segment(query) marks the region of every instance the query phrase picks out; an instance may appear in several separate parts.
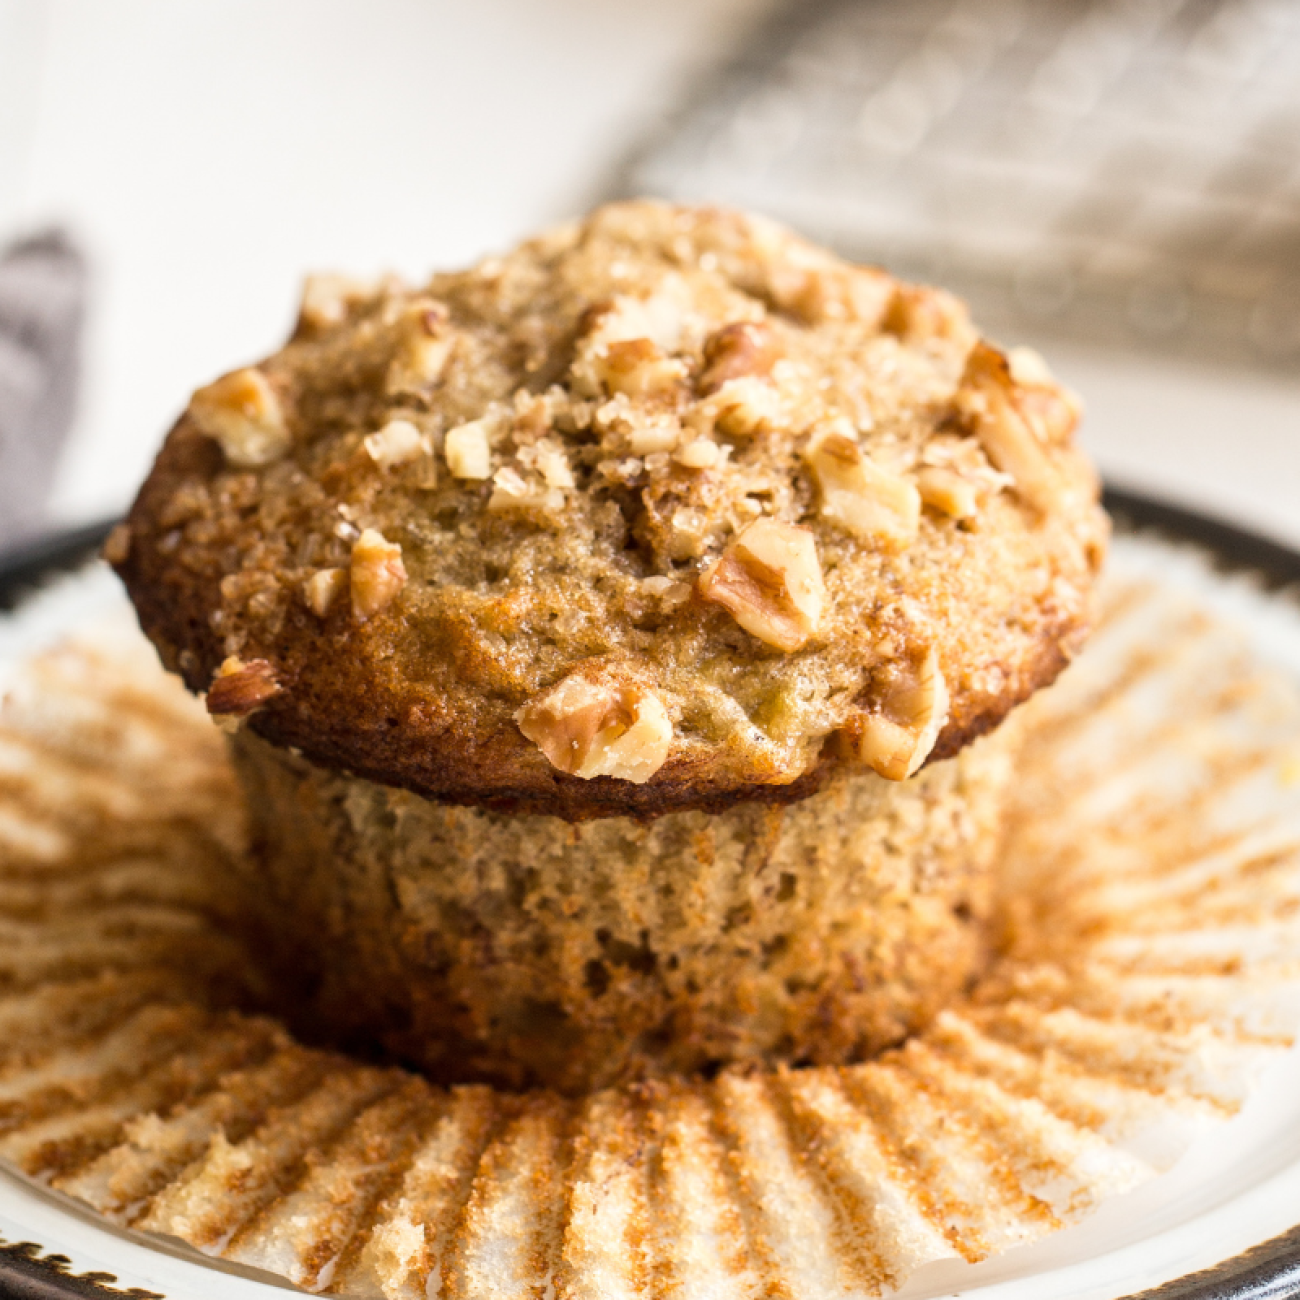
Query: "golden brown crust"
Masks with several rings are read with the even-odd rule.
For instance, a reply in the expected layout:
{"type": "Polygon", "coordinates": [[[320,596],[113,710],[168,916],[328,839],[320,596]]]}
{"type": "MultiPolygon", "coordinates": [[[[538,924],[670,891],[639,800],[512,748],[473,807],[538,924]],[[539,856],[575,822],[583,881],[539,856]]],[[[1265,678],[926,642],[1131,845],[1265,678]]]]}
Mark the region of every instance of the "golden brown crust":
{"type": "Polygon", "coordinates": [[[203,391],[172,431],[128,518],[129,536],[113,553],[149,637],[194,691],[206,691],[226,660],[265,661],[278,688],[244,725],[321,763],[444,801],[581,819],[805,798],[846,757],[834,737],[877,712],[892,666],[933,650],[951,703],[932,756],[950,756],[1059,673],[1083,637],[1106,530],[1093,474],[1070,440],[1077,409],[1055,384],[981,343],[952,299],[837,260],[769,224],[727,213],[627,203],[415,292],[389,284],[323,315],[315,303],[282,353],[203,391]],[[649,690],[674,731],[664,762],[648,776],[567,776],[516,725],[519,711],[576,672],[649,690]],[[764,620],[707,599],[709,576],[756,515],[810,539],[816,600],[804,610],[777,590],[776,604],[799,613],[797,627],[764,639],[764,620]],[[961,486],[957,514],[917,503],[916,479],[936,466],[961,486]],[[849,456],[842,483],[821,480],[809,450],[832,433],[849,456]]]}

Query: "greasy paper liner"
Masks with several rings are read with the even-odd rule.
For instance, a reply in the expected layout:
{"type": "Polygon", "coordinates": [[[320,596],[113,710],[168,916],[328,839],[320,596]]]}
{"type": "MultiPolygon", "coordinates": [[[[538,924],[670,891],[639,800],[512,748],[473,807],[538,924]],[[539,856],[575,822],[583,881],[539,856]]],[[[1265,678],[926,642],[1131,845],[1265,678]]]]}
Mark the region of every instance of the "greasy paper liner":
{"type": "Polygon", "coordinates": [[[798,1300],[886,1293],[931,1260],[983,1258],[1045,1235],[1170,1166],[1201,1133],[1230,1119],[1300,1025],[1300,691],[1220,620],[1158,580],[1133,575],[1110,581],[1101,629],[1059,685],[1035,701],[1003,861],[1004,954],[975,994],[902,1049],[855,1068],[761,1071],[603,1092],[578,1101],[470,1087],[444,1091],[398,1069],[381,1069],[298,1044],[276,1023],[257,1016],[256,964],[241,945],[230,855],[242,852],[243,816],[219,735],[135,636],[102,629],[35,658],[14,677],[0,721],[0,1159],[126,1226],[181,1239],[207,1254],[272,1271],[307,1289],[373,1297],[595,1297],[783,1295],[798,1300]]]}

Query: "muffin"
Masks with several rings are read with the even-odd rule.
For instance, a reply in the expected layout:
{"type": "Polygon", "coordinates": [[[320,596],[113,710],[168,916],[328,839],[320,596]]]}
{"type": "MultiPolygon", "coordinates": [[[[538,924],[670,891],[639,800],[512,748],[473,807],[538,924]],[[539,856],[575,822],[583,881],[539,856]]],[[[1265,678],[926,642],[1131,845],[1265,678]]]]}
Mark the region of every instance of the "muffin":
{"type": "Polygon", "coordinates": [[[840,260],[767,221],[727,211],[622,202],[424,287],[310,280],[291,341],[272,357],[197,391],[108,550],[159,653],[230,730],[254,820],[262,938],[299,1023],[334,1041],[382,1046],[438,1076],[582,1089],[643,1074],[708,1069],[734,1060],[855,1060],[915,1030],[981,968],[1000,804],[1015,738],[1001,720],[1064,667],[1082,640],[1107,531],[1094,476],[1072,439],[1079,408],[1032,352],[1004,353],[979,337],[956,299],[840,260]]]}

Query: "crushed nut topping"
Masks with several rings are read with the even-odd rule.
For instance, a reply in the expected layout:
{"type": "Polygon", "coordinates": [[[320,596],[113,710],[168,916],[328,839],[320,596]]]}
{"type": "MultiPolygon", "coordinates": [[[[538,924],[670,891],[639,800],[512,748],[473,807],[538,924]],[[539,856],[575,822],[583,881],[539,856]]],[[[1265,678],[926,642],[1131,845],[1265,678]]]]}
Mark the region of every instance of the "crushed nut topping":
{"type": "Polygon", "coordinates": [[[1038,438],[1049,445],[1061,442],[1075,430],[1082,413],[1082,403],[1074,393],[1058,384],[1043,357],[1032,348],[1018,346],[1007,353],[1008,371],[1019,389],[1018,398],[1020,410],[1038,438]]]}
{"type": "Polygon", "coordinates": [[[948,717],[949,694],[934,651],[931,647],[914,662],[892,665],[878,708],[854,718],[844,730],[851,752],[885,779],[900,781],[914,774],[929,756],[948,717]]]}
{"type": "Polygon", "coordinates": [[[722,605],[747,632],[787,653],[798,649],[818,631],[825,605],[826,591],[814,536],[810,529],[764,517],[747,526],[712,567],[697,582],[701,598],[722,605]]]}
{"type": "Polygon", "coordinates": [[[428,298],[417,298],[407,304],[399,319],[398,328],[400,342],[388,366],[385,388],[390,395],[424,392],[440,379],[451,354],[452,338],[447,330],[448,312],[444,305],[428,298]]]}
{"type": "Polygon", "coordinates": [[[946,291],[926,286],[900,285],[895,292],[884,315],[883,324],[885,329],[915,343],[933,339],[974,340],[975,335],[965,303],[946,291]]]}
{"type": "Polygon", "coordinates": [[[230,373],[197,391],[190,401],[189,413],[200,431],[217,441],[229,463],[238,468],[257,468],[278,460],[289,450],[292,440],[278,399],[265,375],[257,368],[244,368],[230,373]]]}
{"type": "Polygon", "coordinates": [[[129,556],[132,538],[130,527],[126,522],[119,522],[113,526],[103,545],[101,553],[106,562],[115,566],[124,563],[129,556]]]}
{"type": "Polygon", "coordinates": [[[1021,407],[1022,392],[1013,379],[1005,356],[981,341],[971,350],[954,402],[957,411],[975,433],[993,465],[1010,476],[1019,495],[1039,511],[1047,512],[1059,501],[1061,488],[1045,447],[1021,407]]]}
{"type": "Polygon", "coordinates": [[[453,476],[461,479],[484,480],[491,476],[491,453],[489,435],[490,422],[488,418],[482,418],[459,425],[447,432],[444,442],[444,457],[453,476]]]}
{"type": "Polygon", "coordinates": [[[489,510],[498,512],[515,509],[557,510],[563,507],[564,501],[563,491],[523,477],[513,467],[504,466],[493,475],[494,490],[488,504],[489,510]]]}
{"type": "Polygon", "coordinates": [[[342,324],[348,317],[353,308],[378,292],[381,285],[341,274],[320,273],[306,276],[302,289],[299,319],[299,329],[305,328],[313,332],[320,332],[342,324]]]}
{"type": "Polygon", "coordinates": [[[698,381],[698,388],[702,395],[712,394],[729,381],[747,377],[766,378],[784,354],[780,338],[767,322],[740,321],[731,323],[716,331],[706,340],[703,353],[704,369],[698,381]]]}
{"type": "Polygon", "coordinates": [[[696,439],[687,443],[678,450],[673,457],[677,463],[688,469],[700,470],[714,468],[724,461],[726,449],[710,439],[696,439]]]}
{"type": "Polygon", "coordinates": [[[910,480],[882,468],[865,456],[858,444],[843,432],[831,431],[816,437],[807,450],[806,457],[821,490],[821,512],[858,536],[899,546],[905,545],[916,537],[920,514],[920,493],[910,480]]]}
{"type": "Polygon", "coordinates": [[[672,451],[678,444],[681,436],[681,426],[674,417],[666,415],[635,423],[630,422],[626,432],[628,449],[635,455],[642,456],[672,451]]]}
{"type": "Polygon", "coordinates": [[[575,480],[567,458],[564,452],[558,445],[551,443],[544,443],[536,449],[536,465],[548,487],[555,489],[572,489],[575,485],[575,480]]]}
{"type": "Polygon", "coordinates": [[[209,714],[216,718],[243,719],[282,692],[283,688],[277,680],[274,666],[266,659],[256,659],[246,662],[236,656],[227,658],[220,666],[206,696],[206,706],[209,714]]]}
{"type": "Polygon", "coordinates": [[[388,606],[401,591],[407,580],[407,573],[403,563],[400,545],[388,542],[378,530],[365,529],[354,544],[351,552],[350,581],[352,612],[357,622],[365,622],[388,606]]]}
{"type": "Polygon", "coordinates": [[[969,518],[978,511],[979,494],[976,484],[958,472],[948,468],[926,466],[917,471],[916,482],[920,496],[925,505],[957,519],[969,518]]]}
{"type": "Polygon", "coordinates": [[[591,358],[591,370],[605,392],[636,397],[668,393],[685,379],[686,369],[683,362],[665,355],[649,338],[637,338],[609,342],[602,351],[591,358]]]}
{"type": "MultiPolygon", "coordinates": [[[[691,784],[730,789],[796,779],[832,735],[875,708],[883,663],[922,643],[936,647],[964,729],[991,724],[1079,642],[1103,528],[1088,467],[1064,435],[1075,410],[1032,353],[981,353],[957,300],[842,261],[779,227],[737,213],[636,202],[614,205],[475,267],[435,274],[419,285],[325,277],[307,286],[298,332],[285,350],[224,384],[249,389],[249,408],[200,394],[131,517],[131,551],[121,569],[136,587],[174,571],[195,595],[160,616],[178,652],[191,647],[206,671],[225,654],[269,657],[293,690],[311,680],[304,716],[364,671],[364,656],[392,653],[394,673],[416,678],[438,709],[400,715],[414,731],[435,727],[434,712],[465,719],[465,741],[497,747],[483,781],[534,783],[595,804],[607,796],[553,771],[509,719],[547,686],[617,659],[672,717],[691,784]],[[1064,495],[1046,514],[1028,505],[1042,466],[1064,495]],[[220,409],[229,457],[199,432],[205,402],[220,409]],[[246,466],[282,446],[281,458],[252,473],[246,466]],[[271,427],[241,441],[249,415],[271,427]]],[[[620,787],[632,804],[654,806],[667,769],[646,788],[620,787]]],[[[397,770],[413,761],[402,730],[390,739],[397,770]]],[[[478,783],[449,760],[436,781],[478,783]]],[[[378,689],[363,703],[367,726],[385,705],[378,689]]]]}
{"type": "Polygon", "coordinates": [[[325,617],[349,587],[350,575],[348,570],[338,567],[319,569],[303,583],[303,595],[305,603],[318,617],[325,617]]]}
{"type": "Polygon", "coordinates": [[[664,576],[654,575],[641,580],[641,588],[669,608],[674,608],[689,601],[692,589],[690,585],[664,576]]]}
{"type": "Polygon", "coordinates": [[[1051,385],[1056,382],[1046,361],[1038,351],[1026,346],[1018,346],[1008,350],[1006,357],[1009,372],[1016,385],[1051,385]]]}
{"type": "Polygon", "coordinates": [[[363,442],[366,451],[372,460],[383,469],[389,469],[415,460],[431,452],[429,441],[414,424],[406,420],[396,419],[388,422],[379,430],[366,436],[363,442]]]}
{"type": "Polygon", "coordinates": [[[685,417],[688,423],[703,434],[715,429],[735,437],[743,438],[783,426],[787,421],[787,411],[779,390],[768,380],[752,376],[729,379],[708,397],[695,404],[685,417]]]}
{"type": "Polygon", "coordinates": [[[629,683],[595,681],[573,674],[513,715],[521,732],[540,748],[555,769],[586,779],[604,775],[640,784],[650,779],[666,761],[673,739],[673,727],[662,702],[653,692],[629,683]]]}

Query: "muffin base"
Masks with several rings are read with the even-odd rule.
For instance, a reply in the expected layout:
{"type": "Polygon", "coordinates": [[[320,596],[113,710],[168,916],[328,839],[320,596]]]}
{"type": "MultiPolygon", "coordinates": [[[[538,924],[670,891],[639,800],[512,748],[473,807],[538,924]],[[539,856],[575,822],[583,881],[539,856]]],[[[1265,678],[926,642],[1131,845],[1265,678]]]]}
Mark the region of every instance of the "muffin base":
{"type": "Polygon", "coordinates": [[[443,1082],[475,1081],[577,1092],[656,1075],[708,1072],[737,1061],[839,1064],[860,1060],[903,1040],[956,998],[986,964],[993,861],[1015,742],[1013,729],[1006,728],[900,785],[867,773],[844,776],[800,803],[779,807],[743,803],[723,813],[683,812],[644,822],[618,816],[574,825],[553,817],[503,814],[434,803],[411,793],[322,769],[243,731],[231,742],[235,764],[247,791],[254,832],[263,947],[278,968],[286,1015],[302,1034],[356,1051],[380,1050],[443,1082]]]}

